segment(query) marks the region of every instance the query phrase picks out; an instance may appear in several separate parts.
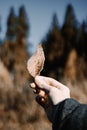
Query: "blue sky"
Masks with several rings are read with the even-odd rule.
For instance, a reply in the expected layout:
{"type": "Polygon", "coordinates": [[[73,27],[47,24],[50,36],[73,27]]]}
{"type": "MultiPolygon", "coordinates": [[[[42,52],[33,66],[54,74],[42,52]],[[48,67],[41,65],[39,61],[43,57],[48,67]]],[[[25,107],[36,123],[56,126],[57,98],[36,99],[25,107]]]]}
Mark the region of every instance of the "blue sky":
{"type": "Polygon", "coordinates": [[[31,48],[32,53],[35,49],[38,43],[40,43],[40,42],[44,36],[45,36],[49,29],[52,21],[52,17],[55,12],[57,13],[58,20],[60,25],[62,25],[64,18],[67,4],[71,3],[73,5],[77,19],[80,23],[87,18],[87,0],[0,0],[0,13],[1,21],[2,31],[0,35],[2,39],[3,38],[4,38],[6,30],[6,26],[7,18],[9,14],[10,9],[13,5],[16,15],[18,15],[18,10],[21,5],[24,5],[27,13],[30,25],[30,34],[28,38],[28,41],[32,43],[33,47],[34,48],[31,48]]]}

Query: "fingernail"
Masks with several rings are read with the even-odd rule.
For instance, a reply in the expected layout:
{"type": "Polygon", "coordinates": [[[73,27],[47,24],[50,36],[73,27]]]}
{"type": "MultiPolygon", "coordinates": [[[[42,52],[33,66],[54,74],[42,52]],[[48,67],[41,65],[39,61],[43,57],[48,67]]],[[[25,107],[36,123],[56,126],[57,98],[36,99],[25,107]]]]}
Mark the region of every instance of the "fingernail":
{"type": "Polygon", "coordinates": [[[33,89],[34,88],[36,87],[35,83],[31,83],[30,85],[33,89]]]}

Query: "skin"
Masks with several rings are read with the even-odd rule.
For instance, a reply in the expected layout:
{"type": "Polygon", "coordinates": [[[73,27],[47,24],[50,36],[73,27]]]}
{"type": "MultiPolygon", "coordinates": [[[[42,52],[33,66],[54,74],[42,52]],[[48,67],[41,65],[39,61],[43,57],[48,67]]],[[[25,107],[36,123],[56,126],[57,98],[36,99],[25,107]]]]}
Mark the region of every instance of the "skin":
{"type": "Polygon", "coordinates": [[[48,96],[51,98],[53,105],[55,105],[64,100],[65,99],[70,98],[70,91],[68,87],[64,85],[52,78],[41,76],[36,76],[35,79],[35,83],[31,83],[31,85],[30,85],[33,90],[35,91],[36,84],[41,90],[38,94],[38,96],[42,97],[46,96],[45,95],[46,90],[48,92],[48,96]]]}

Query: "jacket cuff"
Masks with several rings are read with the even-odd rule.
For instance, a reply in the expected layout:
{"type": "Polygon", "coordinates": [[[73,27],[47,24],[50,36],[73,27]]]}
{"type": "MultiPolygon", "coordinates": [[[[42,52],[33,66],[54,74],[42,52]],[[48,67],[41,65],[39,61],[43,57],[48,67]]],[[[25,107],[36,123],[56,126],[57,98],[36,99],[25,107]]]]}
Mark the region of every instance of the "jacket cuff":
{"type": "Polygon", "coordinates": [[[59,125],[57,124],[62,124],[60,123],[64,121],[63,120],[73,112],[80,104],[75,100],[70,98],[71,99],[66,99],[58,104],[59,105],[54,106],[54,110],[53,119],[53,127],[56,127],[54,129],[58,127],[59,125]]]}

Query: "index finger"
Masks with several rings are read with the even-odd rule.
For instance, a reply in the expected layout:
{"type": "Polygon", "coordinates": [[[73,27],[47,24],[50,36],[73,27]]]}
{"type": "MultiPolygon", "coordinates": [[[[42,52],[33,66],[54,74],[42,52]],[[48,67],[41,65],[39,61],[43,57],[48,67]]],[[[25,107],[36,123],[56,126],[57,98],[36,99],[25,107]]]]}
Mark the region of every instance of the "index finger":
{"type": "Polygon", "coordinates": [[[63,89],[67,87],[64,85],[52,78],[41,76],[36,76],[35,81],[37,85],[41,88],[43,88],[49,90],[51,86],[52,87],[57,87],[59,89],[63,89]]]}
{"type": "Polygon", "coordinates": [[[42,77],[43,76],[36,76],[35,78],[35,82],[41,89],[45,89],[49,91],[51,86],[50,87],[49,83],[47,79],[42,77]]]}

